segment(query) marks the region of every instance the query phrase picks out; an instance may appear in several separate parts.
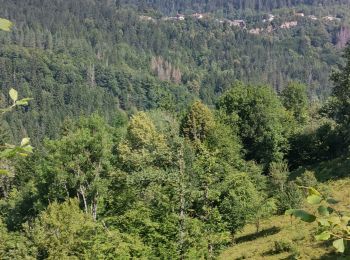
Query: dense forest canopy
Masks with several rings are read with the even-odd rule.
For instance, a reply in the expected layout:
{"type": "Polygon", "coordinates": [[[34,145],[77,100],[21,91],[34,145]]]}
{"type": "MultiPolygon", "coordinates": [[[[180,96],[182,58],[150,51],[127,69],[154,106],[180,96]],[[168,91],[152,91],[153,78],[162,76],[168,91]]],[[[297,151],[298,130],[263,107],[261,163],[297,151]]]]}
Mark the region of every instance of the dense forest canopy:
{"type": "Polygon", "coordinates": [[[331,6],[335,4],[346,4],[349,2],[346,0],[173,0],[163,0],[165,1],[157,0],[143,0],[139,1],[127,0],[118,0],[117,3],[124,3],[128,4],[131,3],[139,7],[151,6],[165,13],[172,13],[180,11],[211,12],[220,10],[224,10],[234,12],[238,10],[245,10],[249,9],[252,11],[270,11],[274,9],[290,7],[296,7],[301,5],[320,6],[331,6]]]}
{"type": "Polygon", "coordinates": [[[28,134],[34,136],[34,141],[41,140],[44,136],[57,137],[57,127],[66,116],[74,117],[91,114],[93,110],[101,111],[110,123],[118,108],[128,111],[161,107],[172,109],[182,109],[188,100],[198,97],[213,107],[219,96],[231,86],[234,80],[240,80],[244,82],[270,84],[278,93],[291,81],[299,81],[308,85],[308,97],[313,100],[324,99],[331,92],[330,72],[343,61],[336,45],[342,45],[347,39],[346,15],[341,5],[326,6],[317,13],[318,20],[302,17],[296,18],[293,13],[277,12],[272,23],[263,23],[264,16],[254,12],[245,17],[246,29],[218,21],[214,13],[207,19],[195,19],[188,17],[183,21],[167,21],[162,14],[150,10],[148,5],[137,4],[138,9],[118,1],[52,1],[34,0],[30,1],[1,1],[0,15],[10,19],[15,23],[11,33],[0,33],[0,65],[2,69],[0,80],[3,96],[12,87],[16,87],[23,94],[34,98],[34,103],[26,113],[13,115],[16,120],[6,120],[12,136],[28,134]],[[283,23],[296,19],[299,23],[295,28],[283,29],[283,23]],[[321,18],[329,14],[343,17],[330,21],[321,18]],[[249,32],[257,28],[265,31],[257,35],[249,32]]]}
{"type": "MultiPolygon", "coordinates": [[[[219,1],[28,0],[0,1],[0,259],[215,259],[225,248],[238,246],[238,233],[253,224],[255,232],[249,238],[266,234],[260,224],[271,217],[282,218],[286,212],[288,225],[297,225],[290,217],[295,216],[309,223],[318,222],[316,240],[334,240],[334,250],[325,243],[312,244],[317,257],[348,256],[348,209],[338,208],[326,181],[348,177],[348,170],[337,171],[348,161],[350,113],[350,47],[345,47],[350,37],[348,1],[263,1],[219,1]],[[311,214],[302,209],[305,195],[310,204],[320,206],[311,214]]],[[[291,260],[300,257],[304,252],[294,249],[295,242],[308,239],[301,237],[286,242],[277,240],[273,248],[258,257],[288,253],[291,260]]]]}

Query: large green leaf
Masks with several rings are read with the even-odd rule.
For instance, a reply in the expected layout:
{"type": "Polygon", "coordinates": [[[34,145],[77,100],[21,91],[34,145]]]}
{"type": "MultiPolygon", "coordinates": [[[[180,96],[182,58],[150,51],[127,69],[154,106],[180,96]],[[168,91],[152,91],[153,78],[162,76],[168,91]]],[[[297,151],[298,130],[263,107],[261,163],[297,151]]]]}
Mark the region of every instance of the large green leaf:
{"type": "Polygon", "coordinates": [[[316,216],[313,215],[303,210],[298,209],[294,209],[294,210],[287,212],[290,214],[296,217],[301,219],[302,221],[310,223],[315,221],[316,220],[316,216]]]}
{"type": "Polygon", "coordinates": [[[11,88],[9,92],[9,94],[12,100],[15,102],[18,100],[18,93],[15,89],[11,88]]]}
{"type": "Polygon", "coordinates": [[[22,151],[20,152],[24,153],[29,154],[27,153],[32,153],[33,151],[33,147],[31,145],[27,145],[23,147],[21,147],[21,149],[22,151]]]}
{"type": "Polygon", "coordinates": [[[308,190],[310,196],[313,195],[320,196],[321,197],[322,196],[321,193],[314,188],[313,187],[309,187],[308,190]]]}
{"type": "Polygon", "coordinates": [[[319,241],[325,241],[329,239],[330,239],[331,235],[332,234],[328,231],[326,231],[322,232],[322,233],[315,236],[315,239],[319,241]]]}
{"type": "Polygon", "coordinates": [[[326,207],[322,205],[318,207],[318,213],[322,216],[329,216],[330,214],[330,213],[327,207],[326,207]]]}
{"type": "Polygon", "coordinates": [[[0,30],[9,31],[10,31],[11,27],[12,27],[12,22],[10,22],[10,21],[6,19],[0,18],[0,30]]]}
{"type": "Polygon", "coordinates": [[[333,246],[335,247],[338,252],[342,253],[346,250],[345,249],[344,239],[338,239],[333,242],[333,246]]]}
{"type": "Polygon", "coordinates": [[[24,106],[28,105],[28,101],[32,100],[32,98],[23,98],[25,99],[18,100],[16,101],[16,105],[20,106],[24,106]]]}
{"type": "Polygon", "coordinates": [[[320,203],[322,201],[322,197],[321,197],[317,195],[311,195],[307,197],[308,204],[309,203],[313,205],[316,205],[320,203]]]}
{"type": "Polygon", "coordinates": [[[21,142],[21,145],[22,147],[28,145],[30,141],[30,138],[23,138],[21,142]]]}
{"type": "Polygon", "coordinates": [[[338,201],[332,198],[328,198],[326,201],[328,202],[326,203],[332,204],[336,204],[340,201],[338,201]]]}
{"type": "Polygon", "coordinates": [[[317,220],[321,226],[328,227],[330,226],[330,224],[328,220],[319,218],[317,220]]]}

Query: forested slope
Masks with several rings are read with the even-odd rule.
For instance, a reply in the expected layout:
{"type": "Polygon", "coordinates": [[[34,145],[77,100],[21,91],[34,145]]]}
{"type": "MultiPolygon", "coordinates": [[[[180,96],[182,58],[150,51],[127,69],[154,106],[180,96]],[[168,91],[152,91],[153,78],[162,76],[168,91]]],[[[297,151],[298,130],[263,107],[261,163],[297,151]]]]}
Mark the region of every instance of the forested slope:
{"type": "MultiPolygon", "coordinates": [[[[46,52],[38,49],[18,47],[13,45],[4,47],[0,54],[1,78],[4,94],[12,87],[19,89],[23,95],[34,98],[31,106],[20,110],[3,125],[5,129],[11,130],[13,136],[29,135],[35,137],[34,140],[39,140],[45,137],[55,137],[59,132],[59,128],[66,117],[76,118],[85,115],[89,115],[94,112],[98,112],[111,122],[121,109],[128,110],[156,108],[163,100],[169,100],[169,107],[171,102],[171,97],[176,94],[181,87],[176,88],[170,83],[163,83],[148,74],[137,73],[124,67],[104,66],[99,63],[92,64],[82,55],[71,56],[63,53],[46,52]],[[170,95],[172,90],[174,94],[170,95]]],[[[176,97],[186,102],[186,94],[176,97]]]]}
{"type": "MultiPolygon", "coordinates": [[[[302,255],[294,246],[321,240],[326,242],[317,244],[322,250],[306,252],[308,256],[327,257],[349,257],[350,217],[347,203],[339,193],[333,193],[323,180],[349,176],[347,169],[350,143],[350,47],[341,50],[348,38],[346,5],[322,6],[305,5],[290,9],[284,8],[262,13],[249,9],[236,21],[239,12],[205,14],[168,16],[146,5],[126,6],[120,1],[73,1],[53,0],[1,1],[0,16],[12,20],[0,19],[0,75],[1,93],[0,116],[0,259],[215,259],[227,248],[233,246],[223,257],[233,254],[243,258],[282,254],[294,259],[302,255]],[[254,237],[267,232],[262,224],[283,218],[282,230],[272,229],[278,242],[263,245],[263,250],[242,254],[245,247],[236,246],[238,233],[254,225],[254,237]],[[285,225],[284,213],[292,221],[298,217],[309,224],[294,227],[305,227],[305,236],[292,237],[292,242],[278,239],[291,228],[285,225]],[[305,206],[305,198],[311,206],[305,206]]],[[[349,190],[349,181],[338,181],[345,187],[336,191],[349,190]]]]}
{"type": "MultiPolygon", "coordinates": [[[[309,97],[313,99],[321,99],[330,93],[329,72],[341,61],[339,51],[335,46],[342,24],[347,17],[334,21],[314,20],[299,18],[298,26],[288,29],[281,29],[281,23],[297,18],[290,14],[281,13],[271,25],[275,29],[270,33],[254,35],[247,30],[260,25],[263,17],[252,13],[247,19],[247,29],[241,28],[217,21],[214,14],[208,19],[187,19],[183,21],[145,20],[141,15],[150,15],[156,18],[162,18],[160,14],[140,5],[135,9],[114,1],[55,1],[34,0],[32,1],[1,1],[0,15],[11,19],[15,24],[11,33],[0,33],[1,48],[0,57],[2,66],[1,77],[2,94],[6,96],[8,89],[14,87],[35,99],[35,105],[30,109],[31,121],[27,120],[27,116],[16,115],[15,118],[22,118],[8,123],[15,132],[10,135],[27,132],[39,140],[45,135],[55,136],[57,127],[65,116],[75,116],[91,113],[93,107],[102,112],[106,118],[111,119],[117,108],[129,111],[133,110],[166,106],[170,109],[180,108],[194,96],[199,96],[206,104],[214,104],[218,96],[230,87],[235,80],[263,84],[269,84],[278,91],[282,90],[290,80],[298,80],[309,85],[309,97]],[[45,81],[37,80],[43,74],[45,81]],[[40,115],[41,111],[47,111],[47,115],[40,115]],[[33,87],[29,92],[27,86],[33,87]],[[26,131],[22,125],[27,125],[26,131]]],[[[341,6],[331,8],[333,15],[343,14],[341,6]]],[[[327,5],[323,12],[327,13],[327,5]]]]}
{"type": "Polygon", "coordinates": [[[120,0],[116,2],[128,3],[132,3],[136,5],[141,7],[150,6],[154,7],[164,12],[169,13],[181,11],[195,11],[200,12],[217,11],[222,9],[223,12],[231,12],[247,10],[254,11],[270,11],[274,9],[282,8],[286,8],[297,7],[301,5],[318,6],[329,6],[342,3],[346,4],[349,2],[346,0],[277,0],[226,0],[228,1],[220,0],[177,0],[173,1],[169,0],[162,1],[158,0],[148,0],[136,1],[124,0],[120,0]]]}

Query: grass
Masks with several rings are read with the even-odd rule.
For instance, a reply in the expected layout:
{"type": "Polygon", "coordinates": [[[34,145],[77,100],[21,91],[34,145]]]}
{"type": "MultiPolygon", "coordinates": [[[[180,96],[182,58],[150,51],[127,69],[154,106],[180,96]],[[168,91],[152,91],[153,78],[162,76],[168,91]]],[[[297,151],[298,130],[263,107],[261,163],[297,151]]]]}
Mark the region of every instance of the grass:
{"type": "MultiPolygon", "coordinates": [[[[338,259],[339,255],[335,253],[329,242],[316,242],[313,237],[317,224],[307,224],[297,219],[292,218],[288,216],[275,216],[270,219],[263,221],[262,226],[263,231],[255,234],[255,225],[250,225],[246,226],[243,231],[236,236],[235,244],[223,252],[218,258],[222,260],[247,259],[252,259],[256,260],[261,259],[325,259],[338,259]]],[[[331,180],[322,184],[334,198],[341,201],[340,205],[348,210],[350,205],[350,178],[344,178],[346,179],[331,180]]]]}
{"type": "Polygon", "coordinates": [[[296,170],[291,174],[290,179],[294,179],[302,174],[305,170],[309,170],[315,172],[316,179],[320,182],[325,182],[330,180],[334,180],[344,178],[348,176],[350,176],[350,158],[348,157],[343,157],[332,160],[321,162],[315,165],[314,165],[307,167],[302,167],[296,170]]]}

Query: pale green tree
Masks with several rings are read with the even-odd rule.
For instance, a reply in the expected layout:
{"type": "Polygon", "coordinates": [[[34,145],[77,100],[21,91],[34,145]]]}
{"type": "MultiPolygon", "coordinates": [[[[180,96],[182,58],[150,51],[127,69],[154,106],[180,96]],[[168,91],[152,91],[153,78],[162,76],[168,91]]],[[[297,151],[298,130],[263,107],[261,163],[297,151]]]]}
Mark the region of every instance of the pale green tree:
{"type": "Polygon", "coordinates": [[[205,105],[199,101],[195,101],[189,108],[181,123],[181,133],[186,137],[193,141],[197,140],[202,141],[212,132],[215,127],[215,123],[214,116],[210,109],[205,105]]]}
{"type": "Polygon", "coordinates": [[[156,166],[161,168],[171,163],[170,151],[164,135],[158,132],[150,117],[144,112],[139,112],[132,117],[129,123],[125,140],[118,145],[118,154],[119,160],[122,165],[124,170],[128,171],[141,170],[149,166],[156,166]]]}

